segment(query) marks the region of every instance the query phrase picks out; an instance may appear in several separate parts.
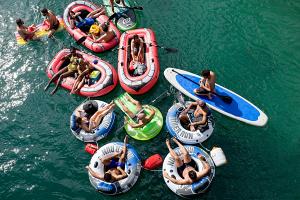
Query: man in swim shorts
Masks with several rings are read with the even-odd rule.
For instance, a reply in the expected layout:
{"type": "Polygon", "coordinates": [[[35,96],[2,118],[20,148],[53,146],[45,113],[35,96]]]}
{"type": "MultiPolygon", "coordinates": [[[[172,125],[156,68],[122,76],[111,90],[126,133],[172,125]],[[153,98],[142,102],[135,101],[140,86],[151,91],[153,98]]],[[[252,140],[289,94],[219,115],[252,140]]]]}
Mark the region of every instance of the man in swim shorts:
{"type": "Polygon", "coordinates": [[[102,6],[98,8],[89,13],[84,19],[80,16],[81,14],[81,12],[77,12],[71,11],[69,12],[70,16],[70,25],[71,29],[74,29],[76,27],[87,33],[88,32],[89,32],[90,27],[95,23],[95,19],[99,17],[101,15],[105,14],[105,10],[103,6],[102,6]]]}
{"type": "Polygon", "coordinates": [[[171,147],[170,142],[167,138],[166,143],[166,144],[172,157],[174,158],[176,167],[177,167],[178,174],[184,178],[182,179],[176,179],[168,175],[167,171],[163,171],[163,176],[168,179],[175,184],[184,185],[188,185],[193,183],[199,180],[203,177],[210,172],[210,168],[209,164],[205,161],[204,157],[200,154],[199,153],[198,157],[202,163],[203,167],[202,171],[199,172],[195,170],[195,169],[192,163],[192,159],[188,152],[183,145],[179,142],[178,142],[176,138],[173,138],[173,140],[178,146],[183,156],[183,160],[181,159],[171,147]]]}
{"type": "Polygon", "coordinates": [[[180,113],[179,118],[180,122],[184,125],[189,124],[186,126],[188,126],[190,131],[195,131],[203,127],[203,128],[207,126],[208,124],[208,116],[211,115],[211,111],[210,110],[207,106],[206,103],[200,100],[196,100],[196,102],[194,102],[190,103],[188,107],[180,113]],[[193,110],[191,111],[194,111],[190,114],[189,115],[189,111],[193,110]]]}
{"type": "Polygon", "coordinates": [[[48,30],[50,31],[48,35],[49,39],[52,36],[59,27],[60,24],[57,18],[56,19],[56,15],[51,11],[45,8],[41,10],[42,15],[45,17],[46,17],[46,19],[49,23],[49,28],[48,30]]]}
{"type": "Polygon", "coordinates": [[[147,116],[141,103],[125,95],[126,100],[127,100],[133,103],[136,107],[137,113],[135,114],[130,111],[122,101],[119,101],[120,104],[125,113],[134,121],[137,121],[137,123],[127,122],[127,118],[125,116],[125,123],[127,123],[133,128],[140,128],[144,126],[152,120],[155,114],[155,110],[148,106],[143,106],[150,110],[150,112],[149,116],[147,116]]]}
{"type": "Polygon", "coordinates": [[[104,159],[100,159],[100,160],[103,164],[109,168],[105,173],[104,176],[102,176],[96,172],[95,172],[88,166],[86,166],[86,168],[90,173],[92,176],[101,180],[103,180],[107,182],[113,182],[121,180],[127,177],[128,176],[126,172],[124,171],[125,165],[125,160],[127,153],[127,148],[128,136],[126,135],[124,139],[124,145],[119,158],[118,162],[113,161],[113,159],[112,158],[104,159]]]}
{"type": "Polygon", "coordinates": [[[210,99],[212,99],[211,93],[213,93],[215,92],[215,88],[216,76],[214,72],[209,70],[203,70],[201,73],[202,77],[203,77],[199,82],[200,87],[196,89],[194,89],[194,93],[198,95],[205,96],[206,96],[210,99]]]}
{"type": "Polygon", "coordinates": [[[32,31],[30,31],[29,27],[28,27],[24,25],[24,21],[20,18],[16,20],[17,27],[17,31],[22,38],[27,41],[29,40],[33,40],[37,39],[36,34],[35,36],[35,32],[38,30],[36,29],[32,31]]]}

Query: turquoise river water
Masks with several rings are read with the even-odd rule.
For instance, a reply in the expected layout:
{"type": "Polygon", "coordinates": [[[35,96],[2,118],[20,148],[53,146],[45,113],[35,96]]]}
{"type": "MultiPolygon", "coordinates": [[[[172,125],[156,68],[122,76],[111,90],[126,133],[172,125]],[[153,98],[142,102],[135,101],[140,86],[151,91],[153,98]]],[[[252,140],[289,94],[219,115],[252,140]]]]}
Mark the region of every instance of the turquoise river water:
{"type": "MultiPolygon", "coordinates": [[[[300,1],[284,0],[226,0],[213,0],[209,1],[199,0],[141,0],[136,3],[144,8],[141,14],[141,27],[149,27],[155,31],[158,43],[163,46],[178,48],[179,53],[169,53],[159,50],[159,57],[162,72],[168,65],[194,72],[208,67],[218,74],[218,83],[232,90],[251,101],[265,112],[270,119],[264,128],[250,126],[214,112],[217,121],[214,133],[204,145],[210,149],[214,144],[223,148],[229,163],[216,169],[216,176],[209,190],[198,199],[300,199],[300,133],[299,118],[300,108],[300,1]]],[[[0,199],[77,199],[180,199],[164,183],[161,172],[143,171],[137,183],[128,193],[113,197],[103,195],[96,192],[89,182],[87,173],[84,167],[88,164],[91,156],[84,151],[84,145],[71,134],[69,127],[69,118],[72,111],[86,98],[77,96],[70,96],[68,91],[61,89],[53,96],[42,90],[48,80],[45,71],[47,66],[54,56],[65,45],[75,45],[73,40],[65,30],[56,34],[56,40],[46,38],[41,41],[22,46],[16,44],[14,33],[15,29],[15,18],[22,17],[27,24],[38,23],[42,20],[39,10],[46,7],[61,15],[64,9],[71,1],[67,0],[51,1],[28,0],[0,1],[0,133],[0,199]]],[[[164,156],[168,153],[164,141],[169,136],[164,129],[157,137],[150,141],[142,142],[130,138],[129,142],[136,147],[141,156],[145,158],[157,152],[164,156]]],[[[149,102],[170,87],[161,72],[159,80],[155,87],[145,95],[135,97],[143,102],[149,102]]],[[[169,107],[173,104],[174,98],[170,95],[155,104],[165,116],[169,107]]],[[[96,55],[116,66],[117,64],[117,52],[106,52],[96,55]]],[[[112,133],[109,137],[99,142],[100,147],[111,141],[121,141],[126,133],[123,131],[117,134],[112,133]]],[[[119,84],[114,91],[104,97],[96,98],[107,102],[124,92],[119,84]]],[[[118,110],[117,122],[114,131],[123,124],[123,117],[118,110]]],[[[78,46],[82,50],[89,51],[83,47],[78,46]]]]}

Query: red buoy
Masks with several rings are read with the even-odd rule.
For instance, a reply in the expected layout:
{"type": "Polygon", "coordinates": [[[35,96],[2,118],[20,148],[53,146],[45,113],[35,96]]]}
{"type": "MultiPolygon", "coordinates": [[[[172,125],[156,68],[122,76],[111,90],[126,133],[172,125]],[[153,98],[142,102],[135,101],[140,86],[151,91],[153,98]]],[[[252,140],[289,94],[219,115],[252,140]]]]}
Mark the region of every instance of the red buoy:
{"type": "Polygon", "coordinates": [[[162,166],[163,161],[163,157],[162,159],[161,155],[157,154],[155,154],[146,159],[143,163],[143,168],[147,170],[153,170],[157,168],[162,166]]]}
{"type": "Polygon", "coordinates": [[[85,149],[86,152],[92,154],[90,155],[94,155],[98,149],[97,145],[91,143],[87,143],[89,144],[86,144],[85,149]]]}

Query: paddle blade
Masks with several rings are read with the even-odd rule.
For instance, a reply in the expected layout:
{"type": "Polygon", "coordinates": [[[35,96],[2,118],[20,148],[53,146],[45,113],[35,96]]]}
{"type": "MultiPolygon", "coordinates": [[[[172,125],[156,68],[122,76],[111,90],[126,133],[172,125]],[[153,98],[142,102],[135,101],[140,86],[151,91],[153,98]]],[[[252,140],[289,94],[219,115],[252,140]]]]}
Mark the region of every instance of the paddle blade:
{"type": "Polygon", "coordinates": [[[79,45],[85,41],[87,37],[88,36],[84,36],[82,37],[78,40],[76,42],[77,45],[79,45]]]}
{"type": "Polygon", "coordinates": [[[166,47],[167,48],[163,48],[169,53],[174,53],[178,52],[178,49],[174,48],[170,48],[166,47]]]}
{"type": "Polygon", "coordinates": [[[177,92],[176,97],[178,101],[181,105],[185,106],[185,101],[183,95],[182,96],[181,92],[177,92]]]}
{"type": "Polygon", "coordinates": [[[144,169],[149,170],[153,170],[157,168],[162,166],[163,160],[161,156],[162,155],[156,154],[155,154],[151,156],[144,161],[142,165],[144,169]]]}
{"type": "Polygon", "coordinates": [[[228,96],[223,96],[221,97],[220,97],[225,103],[230,104],[232,103],[232,98],[228,96]]]}
{"type": "Polygon", "coordinates": [[[215,93],[213,93],[217,96],[223,101],[228,104],[231,104],[232,100],[233,99],[229,96],[222,95],[215,93]]]}
{"type": "Polygon", "coordinates": [[[135,7],[131,7],[131,9],[142,10],[143,10],[143,7],[139,6],[133,6],[135,7]]]}

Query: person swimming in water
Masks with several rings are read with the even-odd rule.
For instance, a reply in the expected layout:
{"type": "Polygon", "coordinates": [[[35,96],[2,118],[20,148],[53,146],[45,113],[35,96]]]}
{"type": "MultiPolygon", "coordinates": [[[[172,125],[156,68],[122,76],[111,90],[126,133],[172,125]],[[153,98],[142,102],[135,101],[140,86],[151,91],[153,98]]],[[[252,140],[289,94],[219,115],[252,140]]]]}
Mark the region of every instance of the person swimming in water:
{"type": "Polygon", "coordinates": [[[20,18],[16,20],[17,27],[17,31],[19,34],[25,41],[34,40],[38,39],[36,35],[35,34],[36,31],[37,33],[37,29],[33,30],[29,30],[34,26],[32,25],[28,27],[24,25],[24,21],[20,18]]]}
{"type": "Polygon", "coordinates": [[[55,32],[59,27],[60,24],[57,18],[56,19],[56,15],[51,11],[45,8],[41,10],[41,12],[44,17],[46,17],[46,20],[49,24],[49,28],[48,29],[50,32],[48,34],[49,39],[55,32]]]}

